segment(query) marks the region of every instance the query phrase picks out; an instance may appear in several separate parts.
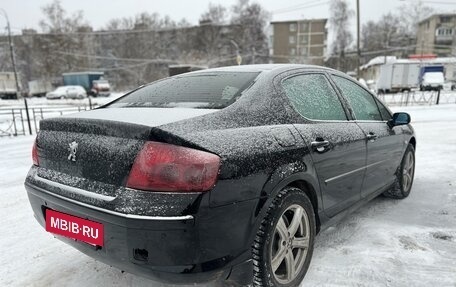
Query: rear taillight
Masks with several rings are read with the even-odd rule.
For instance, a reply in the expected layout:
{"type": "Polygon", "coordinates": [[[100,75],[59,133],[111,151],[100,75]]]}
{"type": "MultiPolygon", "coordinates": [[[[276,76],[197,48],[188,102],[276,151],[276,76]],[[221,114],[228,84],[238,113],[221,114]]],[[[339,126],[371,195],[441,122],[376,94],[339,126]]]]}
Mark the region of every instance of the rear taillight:
{"type": "Polygon", "coordinates": [[[39,166],[39,161],[37,149],[37,144],[35,139],[32,149],[32,160],[34,165],[39,166]]]}
{"type": "Polygon", "coordinates": [[[206,152],[189,148],[164,143],[154,142],[146,142],[136,158],[129,175],[126,186],[130,188],[151,191],[186,192],[201,192],[210,190],[215,184],[218,176],[220,165],[220,158],[216,155],[206,152]]]}

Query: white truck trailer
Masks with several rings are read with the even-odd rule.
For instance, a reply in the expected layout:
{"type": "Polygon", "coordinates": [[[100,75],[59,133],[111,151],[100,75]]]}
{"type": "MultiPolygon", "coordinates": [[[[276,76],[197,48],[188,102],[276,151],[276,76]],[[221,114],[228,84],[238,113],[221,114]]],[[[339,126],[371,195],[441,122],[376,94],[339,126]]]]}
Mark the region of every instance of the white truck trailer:
{"type": "Polygon", "coordinates": [[[13,72],[0,72],[0,99],[16,99],[17,97],[17,90],[15,78],[13,72]]]}
{"type": "Polygon", "coordinates": [[[393,63],[386,63],[381,66],[380,69],[379,77],[377,81],[377,93],[391,93],[405,91],[409,91],[413,88],[419,88],[420,62],[405,63],[395,62],[393,63]]]}
{"type": "Polygon", "coordinates": [[[36,96],[37,97],[41,97],[45,96],[48,92],[52,91],[54,88],[51,82],[51,81],[44,79],[39,79],[37,80],[33,80],[28,82],[29,92],[30,93],[28,93],[30,97],[36,96]]]}

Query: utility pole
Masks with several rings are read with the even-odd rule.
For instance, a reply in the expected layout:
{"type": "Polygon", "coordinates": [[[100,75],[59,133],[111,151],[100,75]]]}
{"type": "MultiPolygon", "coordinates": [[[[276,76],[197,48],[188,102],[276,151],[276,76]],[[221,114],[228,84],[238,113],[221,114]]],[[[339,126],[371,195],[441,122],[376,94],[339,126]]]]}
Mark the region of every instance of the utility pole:
{"type": "Polygon", "coordinates": [[[14,45],[13,47],[11,32],[9,19],[6,12],[2,9],[1,10],[1,11],[7,22],[8,41],[10,50],[10,54],[12,63],[15,80],[16,86],[16,94],[18,99],[19,97],[19,89],[20,91],[19,84],[17,74],[16,63],[14,51],[14,45]]]}
{"type": "Polygon", "coordinates": [[[420,48],[421,52],[421,61],[423,59],[424,49],[424,40],[422,40],[421,43],[421,50],[420,48]]]}
{"type": "Polygon", "coordinates": [[[239,51],[239,47],[237,43],[233,40],[230,40],[230,43],[235,47],[236,51],[236,61],[238,65],[241,65],[242,61],[242,58],[239,51]]]}
{"type": "Polygon", "coordinates": [[[360,59],[361,55],[360,48],[360,7],[359,0],[357,0],[356,4],[357,14],[357,78],[359,81],[360,77],[360,59]]]}
{"type": "MultiPolygon", "coordinates": [[[[20,97],[20,89],[18,77],[17,72],[16,62],[14,50],[14,46],[12,40],[10,24],[8,16],[5,10],[4,9],[0,9],[7,22],[8,41],[10,50],[11,61],[12,63],[16,87],[16,98],[19,99],[20,97]]],[[[26,98],[24,96],[24,101],[29,131],[30,135],[32,135],[32,131],[31,126],[30,119],[27,102],[26,98]]]]}
{"type": "Polygon", "coordinates": [[[255,47],[252,47],[252,64],[255,64],[255,56],[256,52],[255,47]]]}

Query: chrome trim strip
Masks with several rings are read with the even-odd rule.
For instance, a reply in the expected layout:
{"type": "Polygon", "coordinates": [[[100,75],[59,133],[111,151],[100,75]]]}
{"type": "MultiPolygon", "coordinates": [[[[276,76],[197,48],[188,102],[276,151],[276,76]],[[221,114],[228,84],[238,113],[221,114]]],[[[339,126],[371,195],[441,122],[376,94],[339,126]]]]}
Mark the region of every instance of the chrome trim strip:
{"type": "Polygon", "coordinates": [[[194,216],[190,215],[180,216],[148,216],[144,215],[126,214],[106,209],[98,207],[81,202],[50,192],[40,187],[33,185],[29,183],[25,183],[33,188],[38,189],[42,192],[47,194],[47,195],[55,197],[65,201],[91,209],[112,215],[122,217],[128,219],[146,220],[167,221],[176,221],[193,220],[194,216]]]}
{"type": "Polygon", "coordinates": [[[373,166],[377,165],[386,161],[388,160],[381,160],[383,161],[376,162],[362,167],[345,173],[341,174],[331,178],[325,180],[325,184],[331,183],[330,182],[341,178],[346,176],[363,170],[373,166]]]}
{"type": "Polygon", "coordinates": [[[34,178],[36,181],[40,181],[48,185],[55,187],[80,195],[94,199],[110,202],[117,198],[116,197],[99,194],[81,189],[73,187],[56,182],[43,178],[35,174],[34,178]]]}

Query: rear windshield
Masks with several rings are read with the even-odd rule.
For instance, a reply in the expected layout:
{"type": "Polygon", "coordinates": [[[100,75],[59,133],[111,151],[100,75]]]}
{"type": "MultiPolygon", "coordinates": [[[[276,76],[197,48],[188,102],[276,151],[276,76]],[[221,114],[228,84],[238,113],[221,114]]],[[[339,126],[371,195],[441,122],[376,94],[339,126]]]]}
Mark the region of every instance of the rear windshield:
{"type": "Polygon", "coordinates": [[[241,92],[251,85],[259,73],[257,72],[214,72],[210,73],[202,73],[177,76],[152,83],[120,98],[109,105],[109,107],[158,107],[173,108],[177,107],[196,108],[203,108],[220,109],[228,106],[237,100],[240,96],[241,92]]]}

